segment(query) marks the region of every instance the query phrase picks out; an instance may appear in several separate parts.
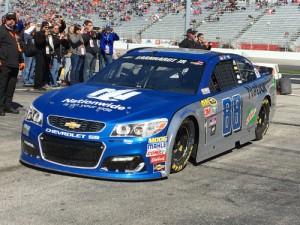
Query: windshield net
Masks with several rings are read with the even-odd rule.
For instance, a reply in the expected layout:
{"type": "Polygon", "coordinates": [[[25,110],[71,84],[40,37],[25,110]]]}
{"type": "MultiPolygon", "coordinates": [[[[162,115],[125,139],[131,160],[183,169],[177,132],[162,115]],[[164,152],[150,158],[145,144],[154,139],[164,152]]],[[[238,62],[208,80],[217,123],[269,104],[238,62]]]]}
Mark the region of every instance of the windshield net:
{"type": "Polygon", "coordinates": [[[107,66],[93,77],[88,83],[94,83],[109,84],[117,86],[122,86],[147,89],[163,91],[167,91],[181,93],[189,93],[193,94],[197,92],[202,75],[204,66],[204,63],[200,61],[196,61],[167,57],[145,56],[126,56],[120,58],[107,66]]]}

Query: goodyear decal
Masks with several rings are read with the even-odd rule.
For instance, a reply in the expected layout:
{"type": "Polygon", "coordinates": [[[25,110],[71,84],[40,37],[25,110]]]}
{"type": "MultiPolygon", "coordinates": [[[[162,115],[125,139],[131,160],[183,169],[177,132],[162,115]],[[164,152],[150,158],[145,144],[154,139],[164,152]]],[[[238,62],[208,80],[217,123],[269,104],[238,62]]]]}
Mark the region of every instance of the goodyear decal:
{"type": "Polygon", "coordinates": [[[246,124],[247,125],[251,124],[256,122],[256,108],[251,108],[253,109],[249,109],[247,113],[246,124]]]}
{"type": "Polygon", "coordinates": [[[153,164],[153,172],[161,172],[165,171],[165,163],[156,163],[158,164],[153,164]]]}
{"type": "Polygon", "coordinates": [[[163,137],[158,137],[150,138],[148,139],[147,150],[146,157],[159,156],[166,154],[167,144],[167,136],[161,136],[163,137]]]}

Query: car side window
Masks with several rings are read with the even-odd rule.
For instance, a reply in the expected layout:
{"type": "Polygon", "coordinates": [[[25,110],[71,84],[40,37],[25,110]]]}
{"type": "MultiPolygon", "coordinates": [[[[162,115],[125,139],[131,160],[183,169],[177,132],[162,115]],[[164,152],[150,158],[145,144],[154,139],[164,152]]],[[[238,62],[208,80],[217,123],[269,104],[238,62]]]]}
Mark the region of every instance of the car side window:
{"type": "Polygon", "coordinates": [[[215,93],[233,88],[237,85],[237,80],[233,67],[233,62],[234,61],[231,60],[227,61],[222,61],[217,64],[212,74],[211,79],[209,84],[210,92],[215,93]]]}
{"type": "Polygon", "coordinates": [[[246,83],[252,81],[256,79],[256,75],[254,69],[255,68],[249,67],[251,66],[243,62],[236,60],[235,60],[238,67],[239,73],[237,73],[238,84],[239,83],[246,83]]]}

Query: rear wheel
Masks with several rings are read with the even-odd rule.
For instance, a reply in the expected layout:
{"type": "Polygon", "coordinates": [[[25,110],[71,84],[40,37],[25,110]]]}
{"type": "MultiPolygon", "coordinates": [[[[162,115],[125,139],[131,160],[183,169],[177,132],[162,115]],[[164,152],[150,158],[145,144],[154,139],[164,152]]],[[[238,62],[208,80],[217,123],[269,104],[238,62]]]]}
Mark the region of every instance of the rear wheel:
{"type": "Polygon", "coordinates": [[[270,106],[269,101],[268,99],[264,99],[264,100],[262,103],[261,109],[260,109],[257,120],[256,124],[256,128],[255,132],[256,136],[256,140],[261,140],[266,133],[269,126],[269,122],[270,106]]]}
{"type": "Polygon", "coordinates": [[[180,127],[176,135],[176,136],[173,148],[172,156],[171,169],[171,173],[179,172],[179,171],[183,170],[187,163],[189,159],[192,152],[195,139],[195,127],[193,121],[189,120],[190,119],[185,119],[180,126],[180,127]]]}

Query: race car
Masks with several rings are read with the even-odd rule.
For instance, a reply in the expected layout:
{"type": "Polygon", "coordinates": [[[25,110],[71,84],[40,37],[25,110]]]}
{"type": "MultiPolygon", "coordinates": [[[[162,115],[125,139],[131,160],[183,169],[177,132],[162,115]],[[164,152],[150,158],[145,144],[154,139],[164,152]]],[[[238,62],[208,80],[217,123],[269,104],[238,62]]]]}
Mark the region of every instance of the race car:
{"type": "Polygon", "coordinates": [[[198,163],[250,141],[262,139],[266,132],[275,112],[276,100],[276,91],[274,85],[274,76],[259,73],[250,61],[239,55],[200,50],[184,49],[141,48],[131,50],[104,68],[85,83],[79,84],[63,89],[51,91],[37,98],[28,108],[22,125],[20,161],[32,166],[60,172],[98,178],[126,180],[137,180],[158,179],[183,170],[190,159],[198,163]]]}

